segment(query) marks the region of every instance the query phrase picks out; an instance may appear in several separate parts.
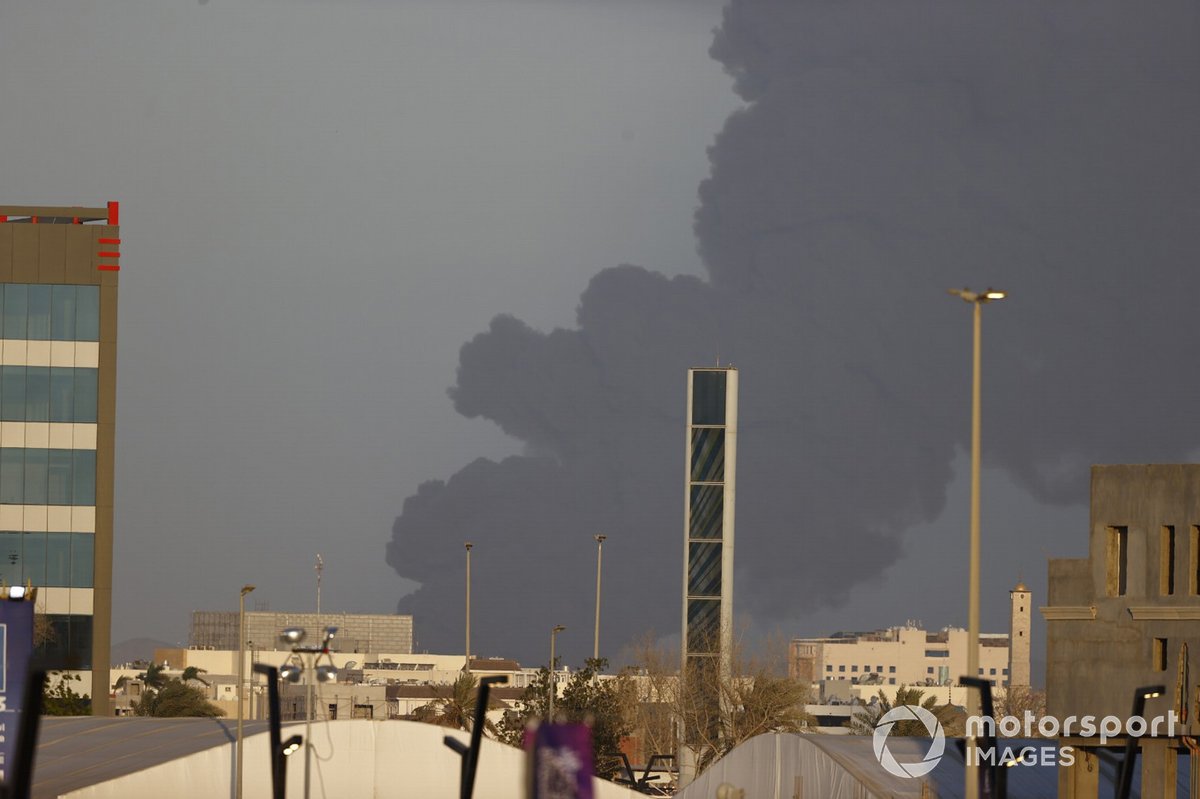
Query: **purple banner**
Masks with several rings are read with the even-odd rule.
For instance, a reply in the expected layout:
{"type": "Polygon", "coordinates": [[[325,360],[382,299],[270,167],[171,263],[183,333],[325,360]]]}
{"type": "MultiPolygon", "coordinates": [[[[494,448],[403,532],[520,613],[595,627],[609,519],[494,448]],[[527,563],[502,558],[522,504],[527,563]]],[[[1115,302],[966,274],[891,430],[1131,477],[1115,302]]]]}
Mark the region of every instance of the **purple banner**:
{"type": "Polygon", "coordinates": [[[535,729],[526,732],[525,747],[529,755],[529,770],[530,798],[535,799],[593,799],[593,779],[594,768],[590,727],[583,724],[541,724],[535,729]]]}
{"type": "Polygon", "coordinates": [[[0,600],[0,781],[8,781],[13,766],[27,670],[33,646],[33,602],[0,600]]]}

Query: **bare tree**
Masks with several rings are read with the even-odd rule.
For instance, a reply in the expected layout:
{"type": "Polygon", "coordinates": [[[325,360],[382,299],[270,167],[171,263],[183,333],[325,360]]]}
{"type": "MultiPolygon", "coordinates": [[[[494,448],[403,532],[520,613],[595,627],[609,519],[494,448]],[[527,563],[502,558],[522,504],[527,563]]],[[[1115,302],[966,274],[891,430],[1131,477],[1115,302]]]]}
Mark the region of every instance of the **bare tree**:
{"type": "Polygon", "coordinates": [[[689,749],[693,750],[700,771],[741,743],[757,735],[772,732],[802,732],[810,720],[803,708],[808,699],[808,686],[787,676],[783,647],[767,644],[760,654],[748,657],[740,644],[731,653],[729,674],[722,674],[716,659],[692,658],[680,682],[678,656],[656,645],[652,633],[639,640],[632,649],[634,664],[621,675],[626,684],[627,710],[635,736],[641,740],[643,756],[677,751],[681,731],[689,749]]]}
{"type": "Polygon", "coordinates": [[[995,713],[997,717],[1012,716],[1021,720],[1024,725],[1026,711],[1030,713],[1033,721],[1030,725],[1030,731],[1033,736],[1040,737],[1036,723],[1046,714],[1046,697],[1044,692],[1034,690],[1028,686],[1010,686],[995,700],[995,713]]]}

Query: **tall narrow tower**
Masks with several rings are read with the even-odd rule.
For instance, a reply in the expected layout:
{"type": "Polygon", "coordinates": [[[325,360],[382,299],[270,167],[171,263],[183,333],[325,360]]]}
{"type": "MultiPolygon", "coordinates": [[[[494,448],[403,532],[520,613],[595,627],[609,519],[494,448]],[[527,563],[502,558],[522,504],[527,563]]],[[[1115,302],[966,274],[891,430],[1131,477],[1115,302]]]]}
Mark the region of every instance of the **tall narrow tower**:
{"type": "MultiPolygon", "coordinates": [[[[693,368],[688,371],[687,424],[685,444],[685,499],[682,624],[682,680],[689,682],[686,689],[694,700],[712,705],[720,701],[716,678],[727,678],[731,669],[735,488],[737,428],[737,371],[731,367],[693,368]],[[712,696],[700,696],[707,686],[712,688],[712,696]]],[[[683,729],[683,743],[690,743],[697,731],[683,729]]]]}
{"type": "Polygon", "coordinates": [[[36,612],[44,614],[52,634],[40,653],[48,667],[81,675],[94,715],[109,716],[116,370],[117,302],[120,238],[117,202],[101,207],[0,206],[0,578],[9,585],[26,584],[39,588],[36,612]]]}
{"type": "Polygon", "coordinates": [[[1031,640],[1031,593],[1023,582],[1019,582],[1010,592],[1011,612],[1009,649],[1009,687],[1030,687],[1031,640]]]}

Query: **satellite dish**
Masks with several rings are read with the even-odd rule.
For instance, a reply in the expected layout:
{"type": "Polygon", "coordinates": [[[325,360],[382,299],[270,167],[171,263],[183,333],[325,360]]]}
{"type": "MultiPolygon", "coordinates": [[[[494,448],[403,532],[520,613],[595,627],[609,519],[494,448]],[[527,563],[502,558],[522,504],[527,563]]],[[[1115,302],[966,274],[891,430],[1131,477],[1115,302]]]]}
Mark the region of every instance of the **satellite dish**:
{"type": "Polygon", "coordinates": [[[343,668],[348,670],[353,669],[357,666],[357,662],[352,660],[345,663],[343,668]]]}

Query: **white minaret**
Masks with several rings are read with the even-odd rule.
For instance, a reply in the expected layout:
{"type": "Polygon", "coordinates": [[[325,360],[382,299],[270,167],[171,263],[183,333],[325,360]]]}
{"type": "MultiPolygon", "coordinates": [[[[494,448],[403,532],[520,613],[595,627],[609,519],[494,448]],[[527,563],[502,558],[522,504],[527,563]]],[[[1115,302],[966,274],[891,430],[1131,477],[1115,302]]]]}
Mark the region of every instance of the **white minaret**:
{"type": "Polygon", "coordinates": [[[1031,593],[1023,582],[1019,582],[1010,592],[1011,611],[1010,622],[1009,667],[1009,686],[1030,686],[1031,656],[1031,593]]]}

